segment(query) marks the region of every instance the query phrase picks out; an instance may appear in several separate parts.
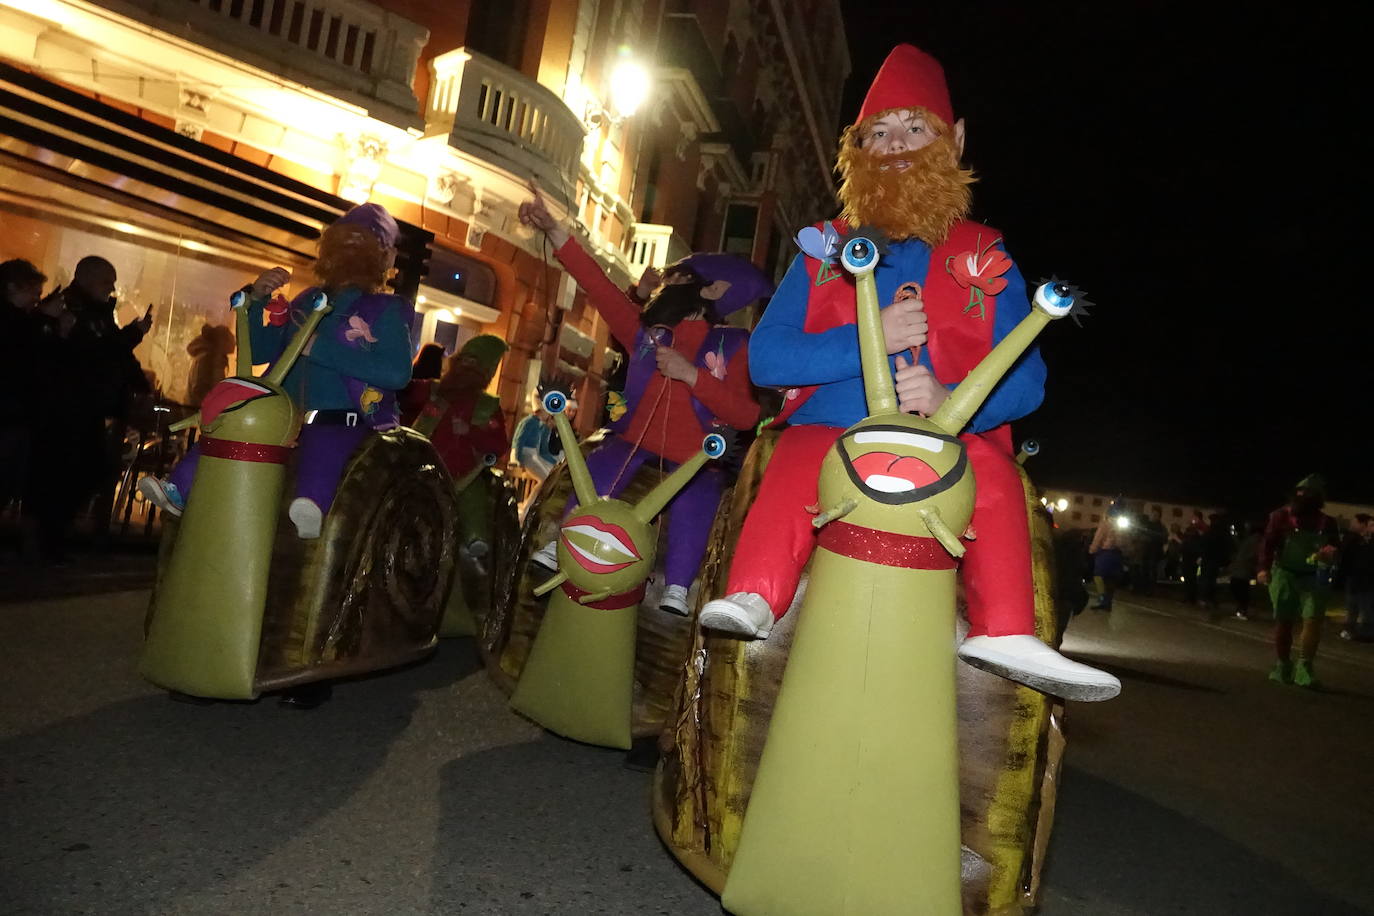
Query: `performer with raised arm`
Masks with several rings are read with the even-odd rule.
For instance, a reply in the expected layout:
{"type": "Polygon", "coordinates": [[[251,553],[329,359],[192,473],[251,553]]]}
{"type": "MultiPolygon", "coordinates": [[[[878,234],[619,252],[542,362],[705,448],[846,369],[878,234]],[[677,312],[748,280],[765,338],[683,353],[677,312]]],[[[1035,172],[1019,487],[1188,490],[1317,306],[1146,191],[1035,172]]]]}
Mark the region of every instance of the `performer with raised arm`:
{"type": "MultiPolygon", "coordinates": [[[[647,300],[642,307],[614,283],[550,212],[536,187],[532,198],[519,207],[522,222],[545,233],[562,263],[630,356],[625,398],[629,410],[611,427],[614,434],[586,460],[596,491],[614,498],[630,483],[639,467],[650,459],[669,471],[699,453],[702,437],[721,425],[745,431],[759,420],[759,407],[753,399],[748,369],[748,331],[721,324],[723,318],[773,290],[760,270],[743,258],[725,254],[694,254],[666,267],[660,278],[647,271],[638,291],[647,300]]],[[[664,610],[686,616],[688,591],[700,566],[723,488],[723,473],[714,466],[700,471],[668,506],[668,545],[666,557],[666,586],[660,603],[664,610]]],[[[541,550],[535,560],[553,569],[557,562],[552,542],[541,550]]]]}
{"type": "MultiPolygon", "coordinates": [[[[967,219],[973,173],[960,165],[965,125],[954,117],[942,68],[934,58],[909,44],[896,47],[878,72],[855,123],[844,131],[840,143],[842,220],[803,229],[798,240],[804,252],[793,263],[754,334],[749,353],[756,384],[791,388],[781,417],[792,424],[781,436],[733,556],[726,596],[703,607],[702,625],[749,638],[764,638],[791,605],[802,570],[815,546],[816,477],[822,460],[845,429],[866,415],[853,286],[836,264],[838,231],[863,224],[887,234],[889,247],[875,275],[887,352],[901,411],[932,416],[977,363],[1030,311],[1026,286],[995,230],[967,219]]],[[[961,436],[978,485],[970,543],[962,568],[971,630],[958,651],[965,661],[1045,692],[1073,699],[1102,700],[1118,694],[1121,685],[1113,676],[1065,658],[1033,635],[1034,608],[1028,523],[1007,424],[1033,411],[1043,399],[1045,368],[1037,349],[1031,348],[991,392],[961,436]]],[[[860,470],[868,486],[898,494],[928,486],[917,464],[870,454],[860,470]]]]}

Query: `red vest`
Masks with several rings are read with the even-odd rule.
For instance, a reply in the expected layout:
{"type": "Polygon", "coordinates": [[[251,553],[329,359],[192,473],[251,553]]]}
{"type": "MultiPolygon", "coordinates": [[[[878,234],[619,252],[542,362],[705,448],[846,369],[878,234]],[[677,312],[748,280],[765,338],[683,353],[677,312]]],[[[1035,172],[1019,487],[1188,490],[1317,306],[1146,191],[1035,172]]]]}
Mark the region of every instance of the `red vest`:
{"type": "MultiPolygon", "coordinates": [[[[971,305],[975,291],[960,285],[949,268],[954,258],[984,252],[1001,238],[999,231],[966,219],[955,224],[947,240],[933,249],[927,274],[922,285],[922,295],[929,324],[927,347],[936,377],[949,383],[961,381],[992,350],[996,295],[982,295],[981,305],[971,305]]],[[[837,261],[827,264],[804,254],[806,270],[811,283],[805,328],[806,333],[818,333],[858,321],[854,280],[837,261]],[[816,285],[817,273],[823,269],[838,272],[837,278],[816,285]]],[[[777,421],[785,421],[818,387],[808,385],[786,400],[777,421]]],[[[1011,453],[1010,427],[1005,424],[980,434],[1011,453]]],[[[842,234],[849,228],[844,220],[829,221],[842,234]]]]}

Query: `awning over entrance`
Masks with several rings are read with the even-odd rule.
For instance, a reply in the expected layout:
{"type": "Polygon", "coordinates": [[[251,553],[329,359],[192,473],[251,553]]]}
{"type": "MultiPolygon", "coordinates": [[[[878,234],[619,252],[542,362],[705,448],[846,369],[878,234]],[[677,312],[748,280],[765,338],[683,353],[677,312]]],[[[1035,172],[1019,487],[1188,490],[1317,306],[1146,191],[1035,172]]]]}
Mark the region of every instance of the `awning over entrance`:
{"type": "MultiPolygon", "coordinates": [[[[312,260],[321,230],[352,206],[346,200],[200,142],[15,67],[0,62],[0,160],[7,203],[18,208],[43,200],[81,208],[77,200],[108,201],[114,211],[137,212],[145,236],[154,242],[159,235],[191,237],[205,254],[239,261],[301,264],[312,260]],[[52,201],[48,190],[55,187],[70,189],[75,200],[52,201]]],[[[401,221],[396,288],[404,295],[413,296],[422,278],[433,236],[423,229],[401,221]]]]}

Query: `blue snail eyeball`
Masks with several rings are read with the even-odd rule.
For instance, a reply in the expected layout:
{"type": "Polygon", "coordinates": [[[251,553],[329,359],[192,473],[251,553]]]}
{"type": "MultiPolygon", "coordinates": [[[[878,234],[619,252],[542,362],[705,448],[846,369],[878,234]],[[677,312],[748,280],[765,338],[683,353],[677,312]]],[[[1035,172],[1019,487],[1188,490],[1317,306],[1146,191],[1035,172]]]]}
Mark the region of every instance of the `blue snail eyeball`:
{"type": "Polygon", "coordinates": [[[1065,284],[1047,282],[1038,287],[1034,296],[1035,305],[1051,316],[1058,318],[1068,314],[1073,307],[1075,301],[1070,288],[1065,284]]]}
{"type": "Polygon", "coordinates": [[[1038,441],[1033,439],[1027,439],[1022,445],[1022,450],[1026,452],[1029,455],[1034,455],[1038,453],[1040,449],[1038,441]]]}
{"type": "Polygon", "coordinates": [[[243,290],[236,290],[230,297],[230,305],[231,309],[236,309],[242,307],[247,296],[243,290]]]}
{"type": "Polygon", "coordinates": [[[877,259],[877,246],[869,239],[862,237],[856,237],[847,241],[841,255],[841,261],[846,270],[852,273],[858,273],[873,267],[877,259]]]}
{"type": "Polygon", "coordinates": [[[702,446],[704,453],[710,458],[719,458],[725,453],[726,447],[726,442],[723,436],[713,432],[704,438],[702,446]]]}
{"type": "Polygon", "coordinates": [[[560,414],[567,408],[567,398],[562,392],[556,391],[550,391],[544,396],[543,403],[544,409],[551,414],[560,414]]]}
{"type": "Polygon", "coordinates": [[[482,458],[483,465],[487,467],[493,467],[497,462],[497,455],[493,453],[485,453],[482,458]]]}

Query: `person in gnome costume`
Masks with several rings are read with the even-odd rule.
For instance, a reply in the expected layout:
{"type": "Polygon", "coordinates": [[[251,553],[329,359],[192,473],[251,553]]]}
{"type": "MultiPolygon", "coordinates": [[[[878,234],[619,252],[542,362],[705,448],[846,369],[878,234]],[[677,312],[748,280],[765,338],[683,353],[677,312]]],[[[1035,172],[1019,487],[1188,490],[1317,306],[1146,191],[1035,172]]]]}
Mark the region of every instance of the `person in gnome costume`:
{"type": "Polygon", "coordinates": [[[429,436],[454,480],[461,480],[492,456],[496,461],[509,450],[510,444],[499,399],[485,392],[509,347],[505,341],[493,335],[478,335],[467,341],[449,361],[442,377],[422,385],[408,385],[401,407],[403,423],[429,436]]]}
{"type": "MultiPolygon", "coordinates": [[[[369,433],[399,426],[396,393],[408,383],[411,370],[410,328],[415,310],[410,302],[384,290],[395,261],[398,225],[380,204],[357,205],[324,231],[313,270],[321,285],[307,289],[290,302],[273,295],[292,279],[288,269],[277,267],[262,273],[249,289],[251,353],[275,361],[296,329],[304,324],[317,290],[326,292],[331,309],[282,384],[287,393],[305,412],[296,462],[296,494],[288,513],[301,538],[317,539],[350,455],[369,433]]],[[[164,481],[146,477],[139,485],[144,495],[164,510],[179,515],[188,497],[199,455],[193,448],[164,481]]],[[[202,406],[202,421],[211,418],[221,407],[208,398],[202,406]]]]}
{"type": "MultiPolygon", "coordinates": [[[[745,431],[759,420],[759,406],[753,399],[748,364],[747,331],[722,325],[721,319],[772,292],[772,285],[753,263],[731,254],[694,254],[666,267],[657,284],[641,283],[639,292],[648,298],[642,309],[627,292],[618,288],[554,217],[535,188],[535,197],[520,206],[521,221],[545,233],[560,260],[631,357],[624,396],[628,410],[611,428],[614,434],[586,459],[597,493],[617,497],[645,461],[655,458],[663,469],[672,470],[700,451],[702,438],[720,424],[745,431]]],[[[723,473],[716,467],[703,468],[668,506],[668,543],[662,609],[681,615],[688,615],[687,593],[700,566],[723,489],[723,473]]],[[[552,542],[535,557],[543,566],[557,565],[552,542]]]]}
{"type": "MultiPolygon", "coordinates": [[[[791,387],[780,418],[791,424],[782,434],[741,534],[724,597],[703,607],[702,626],[751,638],[764,638],[789,606],[817,538],[812,523],[820,462],[844,430],[866,415],[856,324],[855,288],[835,262],[838,236],[861,226],[888,236],[890,246],[875,274],[889,359],[901,410],[931,416],[966,375],[1030,310],[1026,286],[996,230],[967,219],[973,175],[960,165],[965,125],[954,117],[942,68],[933,57],[906,43],[893,49],[871,86],[856,122],[842,133],[839,156],[841,219],[802,230],[797,240],[805,252],[794,260],[754,334],[749,351],[756,384],[791,387]]],[[[962,436],[978,486],[970,544],[961,566],[971,630],[958,652],[966,662],[1055,695],[1076,699],[1103,700],[1120,692],[1116,677],[1065,658],[1033,635],[1034,610],[1029,529],[1007,424],[1035,409],[1042,400],[1046,367],[1033,347],[991,393],[962,436]]],[[[869,474],[867,484],[900,493],[931,482],[896,461],[869,474]]]]}
{"type": "Polygon", "coordinates": [[[1325,501],[1325,483],[1320,475],[1312,474],[1298,483],[1290,503],[1273,511],[1269,516],[1260,545],[1257,581],[1269,589],[1275,621],[1274,640],[1277,660],[1269,676],[1271,680],[1310,688],[1318,686],[1314,672],[1315,660],[1331,586],[1331,573],[1336,563],[1339,534],[1335,521],[1322,511],[1325,501]],[[1291,658],[1294,624],[1300,617],[1303,622],[1296,666],[1291,658]]]}

